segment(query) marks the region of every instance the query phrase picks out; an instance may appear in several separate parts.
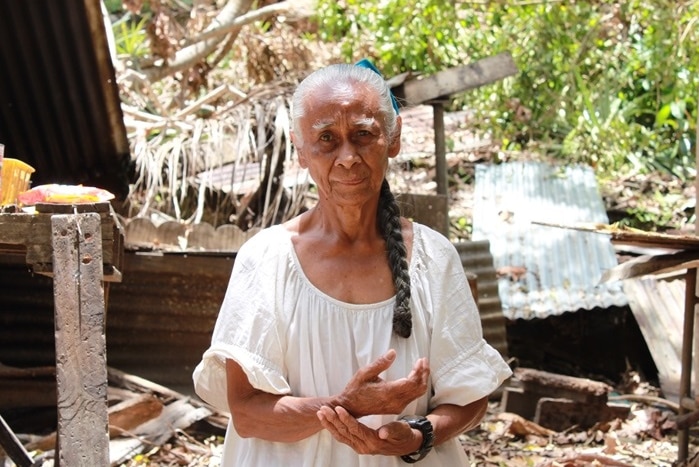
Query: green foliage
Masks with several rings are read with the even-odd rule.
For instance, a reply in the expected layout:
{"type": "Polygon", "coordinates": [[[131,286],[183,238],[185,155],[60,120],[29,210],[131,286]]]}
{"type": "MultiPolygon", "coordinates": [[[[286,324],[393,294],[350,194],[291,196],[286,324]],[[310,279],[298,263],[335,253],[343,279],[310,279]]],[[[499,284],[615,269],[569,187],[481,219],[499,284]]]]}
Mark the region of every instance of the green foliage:
{"type": "Polygon", "coordinates": [[[123,7],[122,0],[103,0],[103,2],[107,11],[111,14],[115,14],[123,12],[123,7]]]}
{"type": "Polygon", "coordinates": [[[322,39],[340,40],[346,60],[371,56],[388,77],[407,70],[427,73],[509,51],[520,69],[517,76],[458,96],[453,105],[475,110],[480,129],[500,141],[504,150],[534,150],[566,161],[593,165],[601,182],[627,174],[641,174],[661,171],[684,181],[696,175],[695,159],[697,108],[699,86],[699,3],[695,0],[645,0],[578,2],[545,1],[535,2],[445,2],[434,0],[320,1],[319,20],[322,39]]]}
{"type": "Polygon", "coordinates": [[[146,56],[149,53],[147,41],[147,36],[145,30],[145,26],[148,20],[146,16],[135,22],[128,13],[121,19],[112,25],[114,33],[116,49],[119,55],[125,55],[133,58],[146,56]]]}
{"type": "Polygon", "coordinates": [[[649,206],[639,205],[630,207],[627,213],[627,217],[619,222],[619,225],[649,231],[656,230],[657,225],[667,225],[672,222],[675,212],[683,201],[679,196],[670,196],[660,191],[654,191],[653,196],[655,203],[653,206],[649,206]]]}
{"type": "Polygon", "coordinates": [[[696,96],[699,91],[697,69],[699,54],[691,45],[699,38],[694,25],[698,14],[696,2],[644,1],[637,0],[618,4],[611,2],[546,3],[510,8],[506,17],[487,8],[480,13],[501,23],[504,29],[493,33],[504,35],[505,24],[510,38],[510,48],[521,72],[510,86],[502,86],[500,94],[494,98],[490,90],[477,92],[476,100],[484,110],[490,103],[492,111],[483,113],[486,125],[495,125],[496,132],[524,148],[536,146],[564,159],[594,165],[602,176],[628,170],[643,171],[662,169],[682,178],[693,174],[691,150],[695,143],[696,96]],[[529,119],[521,119],[507,106],[514,100],[528,110],[529,119]]]}
{"type": "Polygon", "coordinates": [[[465,32],[466,24],[458,18],[456,4],[439,0],[401,0],[377,1],[349,0],[344,1],[318,0],[318,12],[319,34],[322,40],[340,43],[343,54],[349,59],[356,60],[368,57],[382,64],[382,72],[388,76],[407,71],[431,72],[457,64],[462,55],[459,49],[459,39],[465,32]]]}

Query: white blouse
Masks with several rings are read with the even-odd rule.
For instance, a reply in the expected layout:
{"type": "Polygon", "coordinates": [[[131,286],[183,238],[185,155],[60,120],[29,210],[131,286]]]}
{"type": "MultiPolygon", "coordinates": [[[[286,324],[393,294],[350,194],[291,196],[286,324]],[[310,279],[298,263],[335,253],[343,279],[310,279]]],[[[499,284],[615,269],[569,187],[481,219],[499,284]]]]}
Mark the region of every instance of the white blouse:
{"type": "MultiPolygon", "coordinates": [[[[339,395],[356,371],[393,348],[397,353],[394,363],[382,376],[386,381],[406,377],[419,357],[429,357],[431,390],[405,407],[404,414],[425,414],[440,404],[466,405],[491,393],[512,373],[500,354],[483,339],[480,318],[457,251],[445,236],[414,222],[414,231],[410,267],[411,287],[412,335],[406,339],[392,333],[392,320],[395,298],[372,304],[348,304],[330,297],[311,284],[303,272],[292,245],[291,233],[279,224],[263,230],[245,243],[237,254],[228,288],[214,330],[211,344],[193,373],[195,389],[200,398],[227,413],[225,359],[233,359],[243,368],[252,386],[268,393],[306,397],[339,395]]],[[[296,443],[271,442],[255,438],[240,438],[229,421],[222,461],[223,466],[405,466],[400,457],[360,455],[344,444],[335,441],[326,429],[296,443]]],[[[419,466],[458,466],[467,464],[467,459],[457,437],[434,448],[419,466]]],[[[400,415],[372,415],[359,421],[375,429],[395,419],[400,415]]]]}

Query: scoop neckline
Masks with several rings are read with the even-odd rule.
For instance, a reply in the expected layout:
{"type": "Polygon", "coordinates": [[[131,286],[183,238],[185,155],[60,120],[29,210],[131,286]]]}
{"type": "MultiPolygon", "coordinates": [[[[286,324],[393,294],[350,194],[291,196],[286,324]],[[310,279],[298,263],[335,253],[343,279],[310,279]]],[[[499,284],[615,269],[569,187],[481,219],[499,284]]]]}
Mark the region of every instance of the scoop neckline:
{"type": "MultiPolygon", "coordinates": [[[[292,240],[293,233],[287,230],[287,240],[292,263],[305,285],[318,296],[331,303],[344,307],[355,309],[371,309],[382,308],[395,302],[396,298],[395,294],[388,298],[378,302],[357,304],[347,302],[334,298],[314,285],[307,276],[296,253],[292,240]]],[[[408,266],[409,271],[412,272],[415,259],[415,248],[418,229],[416,229],[416,225],[413,221],[413,240],[411,248],[410,262],[408,266]]]]}

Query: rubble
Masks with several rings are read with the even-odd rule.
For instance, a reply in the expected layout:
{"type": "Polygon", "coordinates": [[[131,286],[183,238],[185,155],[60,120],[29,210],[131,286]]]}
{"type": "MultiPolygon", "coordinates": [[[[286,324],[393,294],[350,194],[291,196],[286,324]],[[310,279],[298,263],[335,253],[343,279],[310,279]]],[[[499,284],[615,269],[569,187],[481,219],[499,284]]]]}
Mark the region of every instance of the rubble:
{"type": "Polygon", "coordinates": [[[505,388],[502,400],[503,410],[516,413],[552,430],[564,431],[573,427],[587,429],[598,423],[605,423],[618,418],[625,419],[629,413],[629,406],[625,404],[608,404],[608,394],[613,390],[609,385],[588,379],[555,374],[528,368],[517,368],[514,372],[514,377],[509,386],[505,388]]]}
{"type": "MultiPolygon", "coordinates": [[[[141,465],[131,463],[154,449],[161,449],[197,424],[203,424],[209,433],[209,437],[224,434],[227,417],[199,399],[182,394],[143,378],[122,372],[113,368],[108,368],[108,407],[109,460],[111,466],[128,465],[141,465]]],[[[5,451],[0,449],[0,466],[14,465],[4,458],[10,458],[19,466],[53,465],[56,455],[57,437],[55,431],[44,435],[39,434],[47,427],[36,426],[37,433],[17,434],[13,432],[10,424],[4,424],[6,436],[0,436],[5,451]]],[[[23,376],[22,383],[14,391],[8,390],[12,385],[0,385],[5,392],[21,396],[21,392],[32,386],[32,378],[42,388],[45,384],[46,368],[30,370],[10,369],[3,367],[6,375],[23,376]]],[[[194,465],[181,456],[183,462],[175,465],[194,465]]]]}
{"type": "MultiPolygon", "coordinates": [[[[650,385],[636,384],[633,394],[618,394],[618,389],[601,382],[517,367],[513,379],[504,386],[501,400],[491,400],[487,413],[479,427],[459,437],[472,467],[511,467],[656,466],[676,467],[677,453],[677,406],[657,395],[658,390],[650,385]],[[575,410],[561,418],[571,422],[580,407],[592,407],[601,418],[595,422],[588,417],[585,429],[580,425],[551,428],[559,419],[542,417],[542,410],[532,412],[531,405],[538,406],[551,400],[580,403],[575,410]],[[607,412],[600,408],[614,405],[623,406],[623,410],[607,412]],[[534,413],[527,417],[517,412],[534,413]]],[[[111,465],[115,467],[168,466],[204,467],[219,465],[228,414],[221,413],[199,400],[140,377],[109,368],[109,445],[111,465]]],[[[54,465],[55,433],[37,433],[16,434],[34,465],[45,467],[54,465]]],[[[28,388],[32,378],[44,385],[47,369],[22,371],[26,378],[21,390],[28,388]]],[[[685,466],[699,466],[699,452],[695,442],[690,447],[690,460],[685,466]]],[[[0,467],[14,466],[5,453],[0,450],[0,467]]],[[[0,385],[6,392],[9,385],[0,385]]]]}

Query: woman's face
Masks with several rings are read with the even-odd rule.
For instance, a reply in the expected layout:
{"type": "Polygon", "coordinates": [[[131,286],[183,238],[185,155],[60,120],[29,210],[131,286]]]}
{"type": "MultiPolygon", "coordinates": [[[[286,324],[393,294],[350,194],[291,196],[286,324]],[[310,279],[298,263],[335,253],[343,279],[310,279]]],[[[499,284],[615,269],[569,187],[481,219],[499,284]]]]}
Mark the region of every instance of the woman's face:
{"type": "Polygon", "coordinates": [[[398,118],[396,134],[392,138],[386,133],[385,126],[380,110],[378,95],[365,85],[359,84],[338,83],[315,91],[306,103],[306,112],[300,123],[301,138],[292,137],[295,143],[301,167],[308,168],[323,200],[345,206],[360,205],[377,197],[387,169],[388,159],[396,156],[400,149],[400,118],[398,118]]]}

